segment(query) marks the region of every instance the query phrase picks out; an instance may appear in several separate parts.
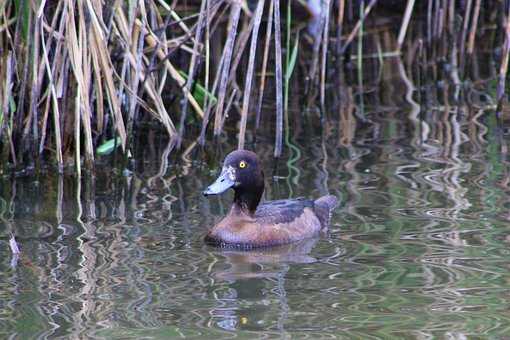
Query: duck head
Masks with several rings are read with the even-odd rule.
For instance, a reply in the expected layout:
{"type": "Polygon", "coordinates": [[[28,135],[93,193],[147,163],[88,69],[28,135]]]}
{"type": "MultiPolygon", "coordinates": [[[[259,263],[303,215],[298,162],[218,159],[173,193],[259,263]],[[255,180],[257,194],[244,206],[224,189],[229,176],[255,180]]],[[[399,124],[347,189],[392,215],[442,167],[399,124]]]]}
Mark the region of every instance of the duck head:
{"type": "Polygon", "coordinates": [[[264,175],[259,162],[258,158],[255,153],[245,150],[237,150],[228,154],[223,163],[222,171],[216,181],[204,190],[204,196],[220,194],[231,188],[235,191],[234,203],[247,212],[253,213],[256,209],[259,203],[264,190],[264,175]]]}

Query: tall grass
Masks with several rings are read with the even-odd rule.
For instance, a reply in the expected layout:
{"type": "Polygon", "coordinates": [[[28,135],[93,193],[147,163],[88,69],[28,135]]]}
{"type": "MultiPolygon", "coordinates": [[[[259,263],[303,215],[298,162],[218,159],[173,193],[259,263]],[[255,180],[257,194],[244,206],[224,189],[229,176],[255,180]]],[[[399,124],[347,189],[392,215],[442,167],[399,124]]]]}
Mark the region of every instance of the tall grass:
{"type": "Polygon", "coordinates": [[[52,1],[6,0],[0,6],[0,171],[30,167],[38,170],[43,165],[54,165],[60,173],[67,167],[81,174],[81,169],[92,170],[97,157],[119,146],[119,152],[129,155],[136,141],[132,136],[148,123],[154,128],[160,126],[179,149],[186,137],[198,138],[202,145],[225,132],[225,126],[238,128],[238,146],[243,149],[254,135],[249,128],[274,127],[274,156],[279,157],[283,151],[283,136],[289,134],[289,121],[304,113],[289,108],[289,98],[297,91],[296,84],[305,79],[307,99],[302,101],[304,106],[316,105],[326,112],[330,95],[328,84],[342,72],[342,65],[349,65],[352,57],[357,58],[358,83],[364,88],[363,75],[369,44],[363,36],[377,26],[373,12],[389,16],[402,24],[395,34],[397,43],[385,50],[378,50],[379,58],[408,56],[423,64],[424,70],[436,70],[434,64],[440,60],[450,60],[452,65],[458,65],[458,84],[469,78],[469,72],[464,70],[476,56],[478,37],[488,30],[495,32],[492,45],[482,44],[499,64],[498,89],[494,99],[501,111],[506,101],[506,83],[510,45],[510,14],[508,1],[480,1],[450,2],[406,0],[390,12],[384,2],[331,0],[321,1],[172,1],[154,0],[105,3],[99,0],[52,1]],[[264,109],[264,98],[275,98],[274,113],[264,109]],[[423,55],[411,54],[414,45],[425,40],[423,55]],[[356,45],[357,53],[351,57],[352,45],[356,45]]]}

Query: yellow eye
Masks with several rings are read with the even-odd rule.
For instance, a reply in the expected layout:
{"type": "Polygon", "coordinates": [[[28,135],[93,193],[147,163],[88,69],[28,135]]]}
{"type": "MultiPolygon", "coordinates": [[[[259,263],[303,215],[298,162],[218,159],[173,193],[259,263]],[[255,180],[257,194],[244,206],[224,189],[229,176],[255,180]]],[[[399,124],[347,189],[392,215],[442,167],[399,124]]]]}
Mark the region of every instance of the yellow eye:
{"type": "Polygon", "coordinates": [[[245,161],[241,161],[239,164],[239,168],[243,169],[244,168],[248,165],[247,164],[245,161]]]}

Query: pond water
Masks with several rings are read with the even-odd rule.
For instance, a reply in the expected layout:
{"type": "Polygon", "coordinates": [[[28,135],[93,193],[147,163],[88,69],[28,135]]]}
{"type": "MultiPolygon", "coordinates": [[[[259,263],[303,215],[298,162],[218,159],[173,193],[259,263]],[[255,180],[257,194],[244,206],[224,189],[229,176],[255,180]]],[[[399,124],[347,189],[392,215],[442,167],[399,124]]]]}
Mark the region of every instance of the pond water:
{"type": "Polygon", "coordinates": [[[426,140],[417,139],[409,123],[409,112],[403,111],[371,115],[372,124],[378,124],[378,134],[371,128],[358,130],[356,141],[345,145],[345,136],[332,127],[319,137],[309,138],[305,130],[295,139],[287,157],[274,164],[270,143],[249,146],[259,152],[266,169],[266,199],[305,196],[316,197],[329,191],[341,199],[328,234],[293,246],[248,252],[224,251],[203,245],[202,237],[207,229],[227,211],[232,196],[205,198],[199,192],[214,179],[223,156],[234,146],[224,142],[208,154],[196,148],[166,162],[164,138],[148,138],[149,151],[137,163],[138,172],[119,174],[101,169],[94,178],[59,177],[46,174],[36,180],[28,175],[2,180],[0,263],[0,330],[2,338],[88,337],[93,338],[243,337],[374,337],[489,336],[509,334],[510,263],[509,178],[506,131],[498,130],[494,114],[472,119],[468,114],[435,112],[427,131],[426,140]],[[13,259],[8,246],[8,234],[14,231],[23,250],[19,259],[13,259]]]}
{"type": "Polygon", "coordinates": [[[186,337],[195,338],[334,338],[432,338],[496,337],[510,334],[510,178],[507,123],[498,121],[482,89],[494,88],[494,75],[481,60],[477,72],[487,77],[466,89],[435,79],[418,94],[398,58],[388,57],[372,79],[357,79],[365,83],[362,97],[354,85],[328,86],[327,93],[339,93],[342,105],[331,104],[322,125],[319,114],[312,110],[301,114],[296,108],[299,95],[291,98],[290,134],[286,139],[284,156],[277,163],[272,157],[273,135],[269,118],[256,143],[250,131],[247,148],[256,151],[263,161],[266,175],[265,199],[334,194],[341,200],[327,235],[289,246],[255,251],[227,251],[203,245],[203,235],[228,209],[233,195],[205,198],[200,192],[215,179],[223,157],[236,146],[235,131],[228,131],[219,142],[202,150],[194,141],[187,141],[180,152],[173,152],[165,137],[152,131],[144,135],[128,172],[112,169],[113,156],[100,159],[95,176],[58,176],[48,171],[38,176],[23,173],[0,179],[0,338],[94,338],[125,339],[186,337]],[[9,250],[9,233],[15,234],[22,250],[18,259],[9,250]],[[464,99],[458,101],[460,89],[464,99]]]}

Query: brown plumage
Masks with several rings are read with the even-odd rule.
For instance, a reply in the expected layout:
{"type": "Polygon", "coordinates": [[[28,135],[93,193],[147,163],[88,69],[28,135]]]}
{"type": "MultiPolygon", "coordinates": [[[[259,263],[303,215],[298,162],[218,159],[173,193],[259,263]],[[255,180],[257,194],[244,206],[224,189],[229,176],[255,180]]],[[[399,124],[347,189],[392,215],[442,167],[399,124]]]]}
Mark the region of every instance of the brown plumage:
{"type": "Polygon", "coordinates": [[[332,210],[337,206],[337,200],[335,196],[327,195],[315,200],[301,199],[289,199],[265,202],[259,205],[264,188],[264,176],[257,157],[255,153],[244,150],[240,150],[230,153],[225,159],[222,171],[218,179],[204,191],[204,195],[219,194],[231,188],[235,191],[234,200],[231,210],[224,218],[209,231],[205,239],[207,243],[218,246],[242,248],[246,249],[278,245],[294,242],[315,236],[322,230],[329,226],[332,210]]]}

